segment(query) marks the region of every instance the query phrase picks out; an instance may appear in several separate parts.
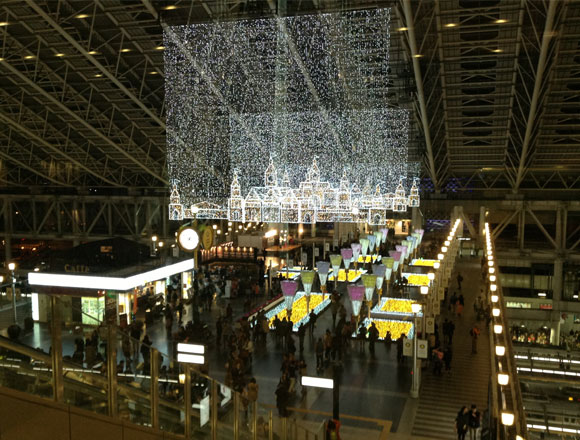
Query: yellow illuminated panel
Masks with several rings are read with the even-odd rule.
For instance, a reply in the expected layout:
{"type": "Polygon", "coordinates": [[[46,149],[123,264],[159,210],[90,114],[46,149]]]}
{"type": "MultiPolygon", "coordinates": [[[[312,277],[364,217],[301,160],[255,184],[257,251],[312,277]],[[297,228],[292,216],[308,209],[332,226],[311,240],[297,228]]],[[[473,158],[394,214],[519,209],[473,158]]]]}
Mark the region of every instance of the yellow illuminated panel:
{"type": "Polygon", "coordinates": [[[382,311],[388,312],[392,312],[413,314],[411,303],[412,305],[413,301],[406,300],[391,299],[387,299],[381,308],[382,311]]]}
{"type": "Polygon", "coordinates": [[[408,285],[415,286],[428,286],[430,281],[427,275],[419,274],[409,274],[407,273],[402,275],[406,278],[407,278],[408,284],[408,285]]]}
{"type": "MultiPolygon", "coordinates": [[[[379,336],[382,340],[386,337],[387,331],[390,331],[392,340],[398,339],[403,333],[408,336],[413,324],[410,322],[393,321],[383,320],[373,320],[379,332],[379,336]]],[[[370,323],[368,327],[370,329],[370,323]]]]}
{"type": "MultiPolygon", "coordinates": [[[[293,303],[292,307],[292,311],[291,320],[295,324],[305,318],[307,314],[306,305],[307,307],[306,296],[302,296],[293,303]]],[[[323,300],[323,295],[319,294],[310,294],[310,312],[319,305],[320,305],[323,300]]],[[[277,315],[280,320],[287,318],[287,311],[285,308],[276,315],[270,318],[269,325],[272,329],[274,320],[277,315]]],[[[330,295],[328,294],[324,296],[329,299],[330,295]]]]}
{"type": "Polygon", "coordinates": [[[432,267],[434,266],[435,262],[439,261],[438,260],[426,259],[415,259],[411,261],[411,266],[415,266],[432,267]]]}
{"type": "MultiPolygon", "coordinates": [[[[364,270],[349,270],[348,273],[348,282],[352,282],[358,277],[367,272],[364,270]]],[[[344,269],[340,269],[339,272],[338,281],[343,283],[346,279],[346,270],[344,269]]],[[[334,277],[335,276],[331,275],[328,277],[329,281],[334,281],[334,277]]]]}

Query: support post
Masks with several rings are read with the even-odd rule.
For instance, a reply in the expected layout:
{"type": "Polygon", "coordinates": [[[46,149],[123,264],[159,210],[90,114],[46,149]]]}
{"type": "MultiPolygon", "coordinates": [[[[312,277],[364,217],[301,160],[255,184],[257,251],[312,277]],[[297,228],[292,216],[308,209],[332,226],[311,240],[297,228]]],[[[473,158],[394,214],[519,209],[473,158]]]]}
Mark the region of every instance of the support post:
{"type": "Polygon", "coordinates": [[[413,341],[413,370],[412,385],[410,395],[413,398],[418,398],[419,394],[419,379],[418,356],[418,318],[416,312],[414,315],[414,329],[415,329],[413,341]]]}
{"type": "Polygon", "coordinates": [[[117,395],[117,357],[116,324],[108,324],[107,331],[107,369],[108,391],[108,413],[110,417],[116,418],[118,414],[117,395]]]}
{"type": "Polygon", "coordinates": [[[53,396],[55,401],[60,403],[64,402],[63,368],[62,361],[62,336],[61,324],[62,320],[61,315],[61,306],[60,297],[51,294],[51,321],[50,325],[51,333],[51,355],[52,373],[53,396]]]}
{"type": "Polygon", "coordinates": [[[159,369],[159,357],[158,352],[155,348],[151,348],[150,353],[150,373],[151,377],[150,384],[150,395],[151,417],[151,424],[154,429],[159,429],[159,385],[158,381],[159,369]]]}
{"type": "Polygon", "coordinates": [[[339,369],[335,361],[333,364],[333,419],[339,420],[339,407],[340,385],[340,380],[339,369]]]}
{"type": "Polygon", "coordinates": [[[15,284],[16,282],[14,270],[11,270],[10,273],[11,278],[12,300],[12,306],[13,318],[14,324],[18,324],[17,310],[16,301],[16,286],[15,284]]]}
{"type": "Polygon", "coordinates": [[[191,427],[192,407],[191,384],[191,370],[189,364],[183,364],[184,371],[185,375],[184,386],[184,413],[185,421],[184,425],[185,437],[187,440],[191,439],[191,427]]]}
{"type": "Polygon", "coordinates": [[[217,440],[218,422],[218,410],[219,406],[218,399],[218,384],[215,380],[211,380],[211,397],[210,401],[211,403],[210,411],[211,433],[211,440],[217,440]]]}

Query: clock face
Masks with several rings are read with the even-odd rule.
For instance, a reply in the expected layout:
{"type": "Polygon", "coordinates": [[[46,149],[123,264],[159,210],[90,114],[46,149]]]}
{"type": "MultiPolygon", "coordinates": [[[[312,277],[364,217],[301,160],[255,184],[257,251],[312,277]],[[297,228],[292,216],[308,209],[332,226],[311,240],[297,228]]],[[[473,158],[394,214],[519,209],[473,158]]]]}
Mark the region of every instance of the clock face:
{"type": "Polygon", "coordinates": [[[178,234],[178,243],[181,248],[186,251],[192,251],[197,248],[199,241],[199,237],[197,233],[192,227],[187,227],[180,230],[178,234]]]}

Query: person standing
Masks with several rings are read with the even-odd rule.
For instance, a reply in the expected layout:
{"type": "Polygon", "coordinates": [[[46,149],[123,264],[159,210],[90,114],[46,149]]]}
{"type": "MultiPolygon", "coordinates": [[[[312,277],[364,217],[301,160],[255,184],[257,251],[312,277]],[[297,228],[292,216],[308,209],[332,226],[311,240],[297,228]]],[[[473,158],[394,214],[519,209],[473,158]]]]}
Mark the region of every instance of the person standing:
{"type": "Polygon", "coordinates": [[[455,429],[458,436],[458,440],[464,440],[468,429],[469,419],[469,412],[467,406],[463,406],[458,413],[455,420],[455,429]]]}
{"type": "Polygon", "coordinates": [[[339,309],[340,305],[339,303],[338,296],[334,291],[331,297],[331,306],[332,320],[333,330],[335,327],[336,323],[336,319],[339,309]]]}
{"type": "Polygon", "coordinates": [[[330,360],[330,356],[332,347],[332,335],[329,329],[327,329],[324,338],[324,340],[325,358],[327,362],[330,360]]]}
{"type": "Polygon", "coordinates": [[[378,340],[379,336],[379,332],[374,322],[370,326],[369,331],[369,350],[372,357],[376,356],[375,355],[375,342],[378,340]]]}
{"type": "Polygon", "coordinates": [[[475,404],[472,404],[469,413],[469,419],[468,423],[470,436],[470,440],[477,440],[477,436],[481,423],[481,414],[477,408],[475,404]]]}
{"type": "Polygon", "coordinates": [[[398,363],[403,362],[403,355],[404,343],[405,335],[403,334],[402,333],[396,341],[397,349],[397,359],[398,363]]]}
{"type": "Polygon", "coordinates": [[[314,329],[315,331],[317,316],[313,309],[309,314],[310,330],[310,338],[313,338],[314,334],[314,329]]]}
{"type": "Polygon", "coordinates": [[[367,330],[364,324],[361,324],[358,330],[359,348],[359,352],[364,354],[365,350],[365,341],[367,333],[367,330]]]}
{"type": "Polygon", "coordinates": [[[299,345],[299,352],[302,354],[304,350],[304,342],[306,329],[303,323],[301,323],[298,329],[299,345]]]}
{"type": "Polygon", "coordinates": [[[449,345],[445,348],[444,353],[443,360],[445,367],[445,372],[449,374],[451,374],[452,349],[449,345]]]}

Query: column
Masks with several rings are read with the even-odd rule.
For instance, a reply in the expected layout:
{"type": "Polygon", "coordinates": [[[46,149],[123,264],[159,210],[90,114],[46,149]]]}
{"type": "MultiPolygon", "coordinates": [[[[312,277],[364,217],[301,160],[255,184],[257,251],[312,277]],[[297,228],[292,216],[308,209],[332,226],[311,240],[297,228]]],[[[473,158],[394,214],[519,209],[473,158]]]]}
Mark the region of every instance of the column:
{"type": "Polygon", "coordinates": [[[478,224],[479,232],[478,230],[479,234],[480,245],[483,249],[485,246],[485,238],[484,234],[486,218],[485,214],[486,212],[486,207],[484,206],[480,206],[479,213],[479,226],[478,224]]]}
{"type": "Polygon", "coordinates": [[[416,229],[420,229],[422,225],[422,215],[420,209],[417,207],[413,207],[412,210],[412,223],[411,228],[413,232],[416,229]]]}

